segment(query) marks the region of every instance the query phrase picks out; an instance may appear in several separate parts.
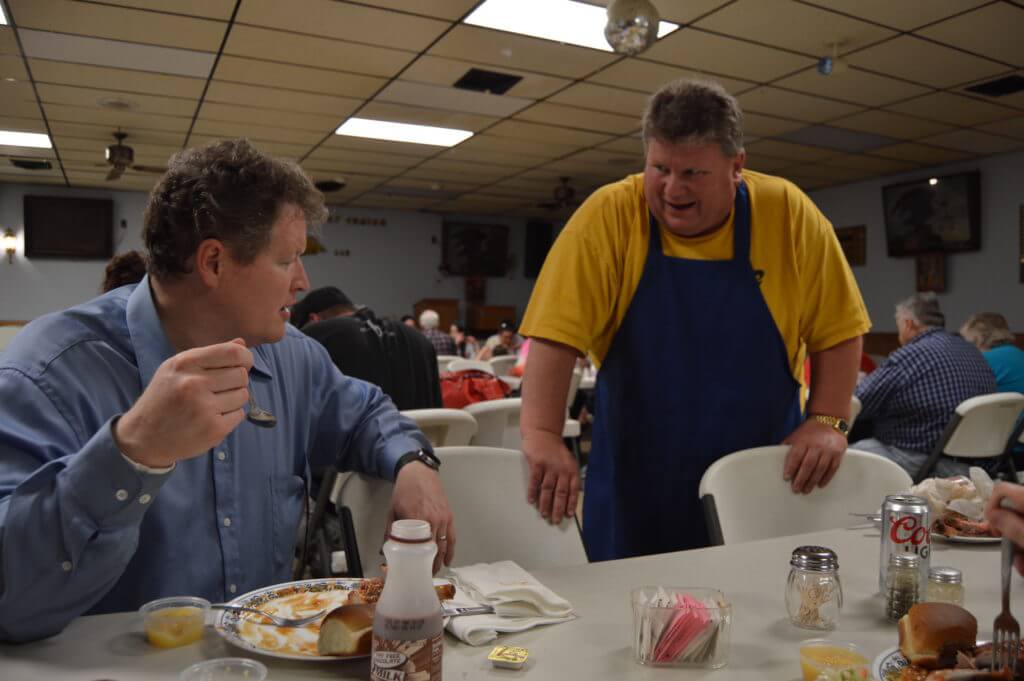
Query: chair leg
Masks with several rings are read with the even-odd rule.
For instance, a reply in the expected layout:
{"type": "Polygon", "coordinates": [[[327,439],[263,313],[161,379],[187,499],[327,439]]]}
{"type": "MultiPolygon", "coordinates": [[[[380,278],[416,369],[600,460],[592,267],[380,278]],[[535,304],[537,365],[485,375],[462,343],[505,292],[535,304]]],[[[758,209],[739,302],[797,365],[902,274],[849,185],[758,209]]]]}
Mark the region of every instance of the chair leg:
{"type": "Polygon", "coordinates": [[[942,435],[926,461],[921,467],[913,478],[913,482],[917,484],[924,480],[934,469],[939,459],[943,454],[946,446],[957,428],[962,418],[958,413],[954,412],[942,435]]]}

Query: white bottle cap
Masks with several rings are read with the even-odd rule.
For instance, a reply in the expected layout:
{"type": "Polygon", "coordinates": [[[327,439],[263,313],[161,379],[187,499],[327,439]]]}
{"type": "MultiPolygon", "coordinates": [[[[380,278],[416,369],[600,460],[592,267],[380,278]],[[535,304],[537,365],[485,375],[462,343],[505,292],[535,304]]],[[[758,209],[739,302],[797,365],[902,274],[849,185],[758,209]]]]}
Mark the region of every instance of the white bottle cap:
{"type": "Polygon", "coordinates": [[[398,540],[417,541],[423,541],[432,539],[432,533],[430,525],[427,521],[407,519],[394,521],[391,528],[391,536],[398,540]]]}

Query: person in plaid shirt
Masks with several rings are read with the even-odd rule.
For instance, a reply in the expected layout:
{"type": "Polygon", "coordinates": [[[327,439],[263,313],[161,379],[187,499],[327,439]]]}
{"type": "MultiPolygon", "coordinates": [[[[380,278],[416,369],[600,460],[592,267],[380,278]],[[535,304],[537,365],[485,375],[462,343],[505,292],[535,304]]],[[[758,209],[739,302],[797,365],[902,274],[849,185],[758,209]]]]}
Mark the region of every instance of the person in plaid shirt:
{"type": "Polygon", "coordinates": [[[437,355],[455,355],[457,352],[454,340],[448,334],[441,331],[438,328],[440,320],[437,311],[427,309],[420,314],[419,320],[420,328],[422,332],[428,339],[434,347],[437,355]]]}
{"type": "MultiPolygon", "coordinates": [[[[917,294],[897,304],[895,316],[901,347],[890,355],[879,367],[860,382],[855,393],[863,405],[860,417],[874,419],[874,437],[851,444],[851,448],[880,454],[896,462],[914,476],[939,440],[956,407],[965,399],[997,391],[994,374],[978,349],[966,340],[945,330],[945,319],[934,294],[917,294]]],[[[985,461],[980,459],[964,460],[942,455],[933,473],[941,477],[967,475],[969,467],[985,461]]]]}

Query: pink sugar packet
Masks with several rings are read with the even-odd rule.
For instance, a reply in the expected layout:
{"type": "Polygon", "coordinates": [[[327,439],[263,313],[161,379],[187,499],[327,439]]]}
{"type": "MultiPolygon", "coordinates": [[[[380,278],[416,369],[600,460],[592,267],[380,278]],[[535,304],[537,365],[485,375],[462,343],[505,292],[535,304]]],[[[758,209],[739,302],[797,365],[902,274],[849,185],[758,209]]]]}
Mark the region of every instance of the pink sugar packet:
{"type": "Polygon", "coordinates": [[[706,631],[711,622],[711,618],[704,604],[689,594],[676,594],[676,602],[672,618],[662,633],[655,647],[653,655],[653,660],[658,663],[667,662],[676,658],[686,649],[687,645],[702,633],[706,631]]]}

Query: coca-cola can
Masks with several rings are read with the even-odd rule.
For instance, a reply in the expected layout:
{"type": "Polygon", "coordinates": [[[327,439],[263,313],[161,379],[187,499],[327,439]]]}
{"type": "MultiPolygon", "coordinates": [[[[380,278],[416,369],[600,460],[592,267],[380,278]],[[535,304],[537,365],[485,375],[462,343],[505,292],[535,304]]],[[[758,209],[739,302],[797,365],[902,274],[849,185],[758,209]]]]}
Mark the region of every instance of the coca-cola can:
{"type": "Polygon", "coordinates": [[[891,556],[896,553],[913,553],[919,555],[920,581],[921,586],[927,584],[931,550],[930,531],[931,527],[929,507],[925,499],[917,496],[898,494],[886,496],[881,511],[881,540],[879,564],[879,587],[881,592],[885,593],[886,574],[891,556]]]}

